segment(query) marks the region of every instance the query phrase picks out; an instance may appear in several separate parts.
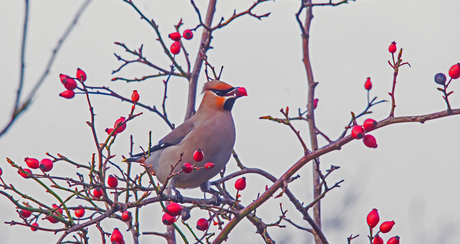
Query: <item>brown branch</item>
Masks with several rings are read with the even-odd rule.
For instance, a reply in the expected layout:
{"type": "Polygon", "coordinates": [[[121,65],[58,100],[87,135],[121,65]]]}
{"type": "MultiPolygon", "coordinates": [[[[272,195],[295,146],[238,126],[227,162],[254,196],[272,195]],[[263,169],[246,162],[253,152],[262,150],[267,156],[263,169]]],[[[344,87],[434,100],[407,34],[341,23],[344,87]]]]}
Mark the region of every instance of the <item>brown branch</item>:
{"type": "Polygon", "coordinates": [[[317,134],[321,135],[322,137],[328,141],[328,143],[332,143],[332,142],[327,135],[326,135],[317,128],[316,129],[317,134]]]}
{"type": "MultiPolygon", "coordinates": [[[[318,149],[317,132],[315,123],[314,110],[315,89],[317,84],[314,80],[310,57],[309,56],[309,33],[312,19],[313,19],[312,6],[307,6],[312,4],[312,0],[303,0],[301,5],[307,5],[306,12],[305,23],[302,24],[297,14],[296,16],[302,29],[303,36],[302,34],[303,61],[307,75],[308,87],[307,119],[309,126],[310,140],[312,151],[316,151],[318,149]]],[[[320,164],[319,158],[315,158],[316,163],[312,165],[313,169],[313,183],[314,199],[320,199],[321,191],[320,177],[318,173],[320,164]]],[[[317,201],[313,208],[315,224],[321,229],[321,208],[320,201],[317,201]]],[[[317,231],[315,231],[315,242],[318,244],[326,244],[327,240],[321,237],[317,231]]],[[[305,6],[301,6],[298,15],[304,7],[305,6]]]]}
{"type": "Polygon", "coordinates": [[[260,3],[268,1],[269,0],[258,0],[258,1],[253,3],[253,4],[248,10],[241,12],[237,14],[235,10],[232,16],[226,21],[225,22],[223,17],[220,22],[214,27],[212,27],[212,31],[213,30],[224,27],[234,20],[244,15],[249,15],[256,18],[260,20],[265,17],[267,17],[271,14],[269,13],[268,13],[261,15],[257,15],[252,13],[251,11],[260,3]]]}
{"type": "MultiPolygon", "coordinates": [[[[333,6],[331,7],[337,6],[343,4],[349,3],[349,0],[343,0],[339,2],[335,3],[331,2],[333,1],[331,0],[327,3],[307,3],[303,6],[305,7],[322,6],[333,6]]],[[[356,0],[352,0],[350,1],[354,1],[356,0]]]]}
{"type": "MultiPolygon", "coordinates": [[[[343,145],[347,144],[353,140],[352,136],[347,136],[312,152],[306,155],[305,155],[289,168],[282,176],[278,178],[274,184],[270,187],[257,199],[243,209],[239,211],[239,215],[235,217],[230,221],[216,238],[213,243],[222,243],[227,237],[230,232],[242,218],[253,211],[267,200],[280,188],[284,187],[284,182],[288,181],[290,177],[304,166],[310,161],[332,151],[340,150],[343,145]]],[[[447,111],[443,111],[425,115],[400,117],[388,118],[379,122],[376,130],[387,125],[406,122],[418,122],[422,123],[429,120],[432,120],[454,115],[460,114],[460,109],[453,109],[451,115],[447,111]]],[[[314,231],[319,235],[320,228],[316,228],[313,224],[314,231]]],[[[304,217],[310,222],[313,222],[307,213],[304,217]]],[[[297,200],[290,198],[293,203],[297,200]]],[[[299,205],[295,203],[297,207],[299,205]]]]}
{"type": "Polygon", "coordinates": [[[308,232],[313,233],[312,229],[307,228],[300,226],[296,224],[292,221],[290,219],[284,218],[283,219],[298,229],[303,230],[308,232]]]}
{"type": "Polygon", "coordinates": [[[23,35],[21,49],[21,60],[20,75],[19,86],[17,92],[16,100],[14,105],[14,109],[13,116],[13,118],[15,113],[16,115],[16,110],[18,109],[20,98],[21,93],[24,80],[25,60],[25,52],[26,44],[27,28],[28,24],[29,8],[29,1],[25,0],[25,12],[24,16],[23,35]]]}
{"type": "MultiPolygon", "coordinates": [[[[201,39],[200,43],[201,43],[192,71],[189,77],[189,88],[187,106],[186,112],[185,116],[184,121],[188,119],[195,113],[195,109],[197,89],[198,77],[202,67],[203,63],[203,56],[206,55],[207,50],[209,49],[212,37],[212,29],[204,28],[201,39]]],[[[213,17],[215,13],[217,0],[210,0],[208,7],[205,21],[203,26],[211,26],[213,17]]]]}
{"type": "Polygon", "coordinates": [[[120,55],[114,54],[117,59],[124,62],[118,69],[112,71],[112,75],[118,72],[123,68],[129,64],[134,63],[139,63],[144,64],[157,70],[160,72],[159,74],[144,76],[141,78],[128,79],[124,78],[118,77],[113,78],[112,81],[121,80],[128,81],[126,82],[131,82],[135,81],[137,82],[145,80],[150,78],[154,78],[163,76],[167,76],[171,75],[176,76],[183,76],[183,74],[181,73],[174,73],[169,71],[154,64],[147,60],[147,58],[143,56],[142,52],[143,46],[139,47],[139,51],[135,50],[131,50],[123,43],[115,42],[115,44],[120,46],[124,48],[126,52],[127,52],[137,57],[137,59],[131,60],[127,60],[123,59],[120,55]]]}
{"type": "Polygon", "coordinates": [[[194,29],[196,30],[198,27],[203,26],[206,30],[211,31],[211,28],[204,23],[203,23],[201,15],[199,10],[194,1],[195,0],[191,0],[191,3],[194,8],[196,13],[197,13],[200,24],[196,27],[194,29]]]}
{"type": "Polygon", "coordinates": [[[354,236],[352,234],[348,237],[347,238],[348,244],[351,244],[351,240],[355,239],[355,238],[359,237],[359,234],[354,236]]]}
{"type": "MultiPolygon", "coordinates": [[[[107,87],[103,86],[104,87],[95,87],[87,86],[85,87],[92,90],[96,90],[94,92],[92,91],[88,91],[88,94],[94,94],[110,96],[120,99],[121,101],[128,102],[134,105],[139,106],[148,110],[155,113],[160,116],[171,129],[174,129],[174,126],[165,115],[160,112],[155,106],[151,107],[142,103],[138,102],[135,103],[129,98],[124,97],[119,94],[115,92],[111,89],[107,87]],[[109,93],[105,93],[98,90],[108,91],[107,92],[109,93]]],[[[75,93],[78,94],[80,93],[75,93]]]]}
{"type": "Polygon", "coordinates": [[[38,230],[43,231],[56,233],[57,232],[64,231],[65,229],[66,228],[55,229],[51,229],[45,228],[38,226],[33,226],[27,223],[25,223],[17,222],[13,220],[14,221],[7,222],[3,222],[11,226],[16,225],[25,226],[30,228],[31,227],[36,228],[38,230]]]}
{"type": "Polygon", "coordinates": [[[303,139],[300,135],[300,131],[296,130],[290,122],[288,114],[289,110],[289,107],[287,107],[285,112],[282,108],[280,111],[285,117],[286,119],[285,118],[286,123],[290,128],[296,135],[302,146],[304,150],[304,153],[307,154],[309,150],[308,149],[303,139]]]}
{"type": "Polygon", "coordinates": [[[174,57],[170,52],[168,48],[165,44],[163,40],[160,32],[158,28],[158,26],[153,19],[149,20],[137,7],[131,0],[122,0],[127,3],[136,10],[136,12],[140,15],[142,20],[144,20],[153,28],[157,35],[158,39],[157,39],[160,43],[165,53],[171,61],[176,68],[178,69],[182,76],[187,76],[187,74],[186,73],[176,61],[174,57]]]}

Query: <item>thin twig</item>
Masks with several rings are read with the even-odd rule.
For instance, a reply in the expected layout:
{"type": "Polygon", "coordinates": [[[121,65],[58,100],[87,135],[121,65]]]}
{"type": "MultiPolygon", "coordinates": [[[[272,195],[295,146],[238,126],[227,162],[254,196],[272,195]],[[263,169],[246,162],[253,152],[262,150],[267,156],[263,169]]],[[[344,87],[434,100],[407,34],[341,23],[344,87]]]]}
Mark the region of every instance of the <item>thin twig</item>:
{"type": "MultiPolygon", "coordinates": [[[[74,27],[75,27],[78,20],[83,13],[86,8],[91,1],[92,0],[86,0],[82,5],[78,11],[70,25],[67,28],[55,47],[42,75],[24,101],[20,107],[18,102],[20,99],[19,95],[16,99],[17,103],[14,109],[13,114],[9,122],[8,122],[0,133],[0,138],[8,130],[22,112],[23,112],[27,109],[35,95],[35,94],[44,81],[48,75],[56,57],[60,49],[64,42],[70,34],[74,27]]],[[[18,91],[18,95],[21,93],[18,91]]],[[[19,86],[22,87],[22,85],[19,86]]]]}

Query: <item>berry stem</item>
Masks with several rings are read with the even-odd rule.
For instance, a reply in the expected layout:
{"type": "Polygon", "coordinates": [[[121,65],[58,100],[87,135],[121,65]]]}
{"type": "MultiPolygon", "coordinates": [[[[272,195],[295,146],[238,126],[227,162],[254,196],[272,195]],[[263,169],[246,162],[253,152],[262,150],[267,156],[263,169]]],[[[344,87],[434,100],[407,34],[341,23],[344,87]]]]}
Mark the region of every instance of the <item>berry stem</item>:
{"type": "Polygon", "coordinates": [[[391,96],[392,101],[392,105],[390,113],[389,118],[394,118],[394,113],[396,105],[395,102],[395,95],[394,97],[396,83],[399,70],[400,67],[407,64],[410,68],[410,64],[408,62],[404,62],[403,64],[402,55],[403,49],[401,48],[398,55],[396,63],[394,59],[394,54],[392,54],[393,61],[393,65],[390,64],[394,70],[393,77],[393,84],[391,93],[388,94],[391,96]]]}
{"type": "Polygon", "coordinates": [[[393,118],[394,116],[395,107],[396,107],[395,101],[395,97],[394,95],[396,83],[398,72],[398,68],[400,68],[396,65],[394,66],[393,83],[392,90],[390,94],[392,100],[392,104],[391,111],[389,117],[393,118]]]}
{"type": "Polygon", "coordinates": [[[452,109],[449,102],[448,97],[451,94],[447,93],[447,90],[448,86],[452,80],[452,77],[446,85],[444,85],[444,89],[442,89],[442,91],[444,95],[443,97],[447,105],[447,112],[448,114],[452,114],[452,109]]]}

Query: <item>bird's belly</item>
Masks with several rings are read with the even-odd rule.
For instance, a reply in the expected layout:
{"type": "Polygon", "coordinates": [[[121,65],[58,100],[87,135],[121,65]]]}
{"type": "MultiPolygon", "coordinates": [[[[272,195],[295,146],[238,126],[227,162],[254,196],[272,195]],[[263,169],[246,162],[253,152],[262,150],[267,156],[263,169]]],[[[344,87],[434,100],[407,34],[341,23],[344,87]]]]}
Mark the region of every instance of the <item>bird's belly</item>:
{"type": "Polygon", "coordinates": [[[159,163],[152,165],[158,180],[164,184],[174,165],[176,165],[173,172],[180,172],[183,164],[188,163],[194,165],[193,154],[197,149],[201,149],[204,154],[203,160],[197,163],[195,167],[200,169],[195,169],[190,173],[181,172],[180,175],[172,176],[171,181],[172,185],[177,188],[196,188],[216,175],[225,167],[231,156],[235,139],[231,136],[226,138],[209,138],[209,140],[192,142],[193,147],[187,146],[191,144],[185,143],[165,148],[157,161],[159,163]],[[207,162],[211,162],[214,164],[214,168],[208,169],[204,168],[204,166],[207,162]],[[183,152],[182,159],[179,155],[183,152]],[[220,140],[225,140],[224,142],[220,140]]]}

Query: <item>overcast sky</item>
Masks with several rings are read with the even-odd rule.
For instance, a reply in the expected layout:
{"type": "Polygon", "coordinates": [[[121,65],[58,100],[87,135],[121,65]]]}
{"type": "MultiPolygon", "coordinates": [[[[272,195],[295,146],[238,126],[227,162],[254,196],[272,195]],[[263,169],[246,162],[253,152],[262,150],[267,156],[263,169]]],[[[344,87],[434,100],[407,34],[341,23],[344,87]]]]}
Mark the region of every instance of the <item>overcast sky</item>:
{"type": "MultiPolygon", "coordinates": [[[[459,1],[374,0],[360,0],[338,7],[315,7],[311,31],[311,57],[319,105],[315,112],[317,127],[332,139],[337,139],[350,119],[350,112],[360,113],[366,105],[365,79],[370,76],[373,83],[370,97],[389,100],[393,73],[387,62],[391,57],[387,49],[392,40],[404,49],[403,59],[412,65],[401,68],[396,89],[396,116],[421,115],[444,110],[446,106],[433,80],[434,75],[439,72],[446,73],[453,64],[460,62],[459,1]]],[[[342,167],[328,178],[329,185],[344,179],[341,187],[328,193],[323,202],[323,230],[330,243],[346,243],[346,237],[352,234],[361,234],[353,243],[368,243],[365,217],[372,208],[378,208],[382,220],[395,220],[396,224],[391,233],[383,235],[385,240],[394,235],[399,235],[402,243],[459,243],[460,220],[458,178],[460,155],[460,117],[454,116],[424,123],[401,124],[384,127],[372,133],[377,139],[378,149],[369,149],[360,141],[354,141],[321,158],[323,171],[334,165],[342,167]]],[[[163,92],[162,79],[153,79],[138,83],[112,82],[112,72],[122,64],[115,59],[114,53],[132,58],[113,42],[122,42],[134,50],[144,43],[144,53],[153,62],[165,67],[169,64],[157,41],[155,33],[128,4],[115,0],[97,0],[90,4],[58,54],[48,76],[30,107],[0,140],[0,163],[5,181],[51,205],[55,200],[29,180],[22,179],[6,161],[7,156],[21,165],[25,157],[44,158],[46,152],[53,154],[59,153],[81,163],[89,162],[95,150],[90,130],[86,124],[89,119],[88,107],[83,95],[67,101],[57,95],[64,90],[59,79],[60,72],[74,76],[78,66],[87,72],[89,86],[109,86],[126,97],[136,88],[139,92],[143,103],[160,106],[163,92]]],[[[289,106],[292,112],[306,107],[306,77],[302,62],[300,30],[293,15],[298,11],[299,1],[281,0],[261,4],[253,10],[258,14],[271,13],[270,17],[260,21],[249,16],[239,18],[226,27],[215,32],[208,56],[211,63],[217,67],[224,66],[222,80],[236,86],[245,86],[249,95],[237,101],[233,109],[237,133],[236,150],[245,166],[261,168],[278,177],[302,156],[302,147],[287,126],[257,119],[265,115],[280,117],[279,109],[289,106]]],[[[42,74],[53,49],[83,1],[31,1],[27,42],[24,93],[28,93],[42,74]]],[[[0,8],[0,91],[0,128],[6,124],[11,115],[19,79],[20,53],[25,1],[0,1],[0,8]]],[[[170,0],[166,1],[135,1],[146,16],[154,18],[169,46],[172,42],[166,38],[181,17],[184,23],[183,29],[196,27],[198,19],[189,1],[170,0]]],[[[119,135],[112,150],[118,156],[112,161],[121,163],[121,155],[128,155],[130,134],[135,137],[135,148],[147,147],[148,133],[152,129],[154,141],[161,139],[170,130],[157,115],[138,109],[145,113],[128,124],[126,131],[119,135]]],[[[98,134],[102,137],[116,119],[129,113],[131,106],[113,98],[93,96],[98,134]]],[[[57,241],[58,236],[17,226],[0,225],[0,243],[51,243],[57,241]]],[[[167,103],[170,121],[181,124],[185,114],[187,83],[185,79],[171,78],[167,103]]],[[[286,198],[271,199],[257,211],[266,223],[276,222],[280,214],[279,203],[289,210],[287,217],[302,226],[309,227],[286,198]]],[[[311,235],[282,222],[289,228],[270,227],[269,232],[278,243],[312,243],[311,235]]],[[[301,177],[289,185],[302,203],[312,201],[311,164],[297,172],[301,177]]],[[[230,234],[228,243],[263,243],[255,228],[244,219],[230,234]]],[[[142,208],[141,231],[163,231],[160,208],[154,205],[142,208]]],[[[218,1],[214,24],[223,17],[228,18],[235,10],[244,12],[254,1],[218,1]]],[[[269,182],[258,176],[248,176],[248,187],[242,194],[242,204],[249,204],[269,182]]],[[[156,74],[154,70],[135,64],[126,67],[115,76],[130,78],[156,74]]],[[[20,220],[12,204],[4,196],[0,200],[2,221],[20,220]]],[[[382,120],[388,116],[391,103],[384,103],[372,108],[371,118],[382,120]]],[[[449,87],[454,93],[449,97],[453,108],[460,108],[460,80],[454,80],[449,87]]],[[[198,29],[194,39],[183,43],[194,61],[202,29],[198,29]]],[[[75,169],[59,163],[52,172],[58,175],[75,176],[75,169]]],[[[122,222],[106,221],[102,225],[108,233],[116,226],[126,229],[122,222]]],[[[90,227],[91,243],[100,243],[100,236],[95,228],[90,227]]],[[[308,125],[299,121],[295,126],[308,139],[308,125]]],[[[207,215],[205,211],[193,210],[191,223],[207,215]]],[[[142,236],[141,243],[161,242],[160,237],[142,236]]],[[[199,189],[183,191],[186,196],[202,196],[199,189]]],[[[231,159],[226,172],[237,171],[236,163],[231,159]]],[[[206,9],[206,1],[196,1],[203,15],[206,9]]],[[[199,88],[206,81],[203,71],[199,79],[199,88]]],[[[40,226],[55,227],[46,221],[40,221],[40,226]]],[[[320,147],[328,142],[320,137],[320,147]]],[[[177,61],[186,66],[181,55],[177,61]]]]}

